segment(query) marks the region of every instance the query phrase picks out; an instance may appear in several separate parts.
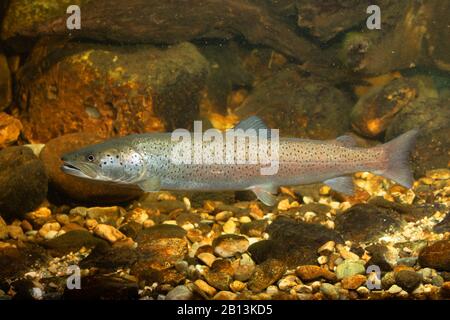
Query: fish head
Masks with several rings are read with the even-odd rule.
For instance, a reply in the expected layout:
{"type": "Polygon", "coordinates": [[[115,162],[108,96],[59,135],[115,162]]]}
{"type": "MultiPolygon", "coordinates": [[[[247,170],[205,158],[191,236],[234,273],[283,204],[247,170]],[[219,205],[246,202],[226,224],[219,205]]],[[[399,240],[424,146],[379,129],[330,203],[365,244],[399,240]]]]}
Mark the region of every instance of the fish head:
{"type": "Polygon", "coordinates": [[[68,174],[82,178],[93,180],[121,183],[131,183],[141,178],[144,172],[143,157],[131,147],[127,146],[114,145],[114,143],[106,142],[82,148],[78,150],[64,154],[61,159],[64,163],[61,167],[62,171],[68,174]]]}

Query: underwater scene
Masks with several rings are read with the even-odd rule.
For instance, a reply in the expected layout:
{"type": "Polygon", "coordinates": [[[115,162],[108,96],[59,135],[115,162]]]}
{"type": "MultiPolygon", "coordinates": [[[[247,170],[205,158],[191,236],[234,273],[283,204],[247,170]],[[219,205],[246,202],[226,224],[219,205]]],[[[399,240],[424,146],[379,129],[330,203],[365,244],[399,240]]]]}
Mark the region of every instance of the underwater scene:
{"type": "Polygon", "coordinates": [[[450,300],[450,1],[419,0],[1,0],[0,13],[0,300],[271,300],[450,300]]]}

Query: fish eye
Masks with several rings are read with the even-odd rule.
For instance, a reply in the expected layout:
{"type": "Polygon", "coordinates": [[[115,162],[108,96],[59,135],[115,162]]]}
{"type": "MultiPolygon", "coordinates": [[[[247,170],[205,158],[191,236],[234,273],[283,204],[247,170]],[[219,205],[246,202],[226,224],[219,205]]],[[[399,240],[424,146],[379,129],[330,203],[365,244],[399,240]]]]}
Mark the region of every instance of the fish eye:
{"type": "Polygon", "coordinates": [[[95,158],[94,155],[90,154],[86,157],[87,159],[87,160],[91,162],[94,161],[95,158]]]}

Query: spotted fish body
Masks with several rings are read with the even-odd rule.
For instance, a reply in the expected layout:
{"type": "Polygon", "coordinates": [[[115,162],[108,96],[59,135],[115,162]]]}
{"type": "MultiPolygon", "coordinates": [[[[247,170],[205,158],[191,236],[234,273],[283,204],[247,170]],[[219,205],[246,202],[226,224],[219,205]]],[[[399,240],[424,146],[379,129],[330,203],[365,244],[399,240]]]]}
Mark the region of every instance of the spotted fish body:
{"type": "MultiPolygon", "coordinates": [[[[407,164],[410,150],[417,134],[417,130],[412,130],[386,144],[369,149],[356,147],[350,137],[344,136],[332,141],[320,141],[291,138],[280,138],[278,152],[279,157],[278,170],[274,175],[261,175],[261,168],[268,164],[240,164],[174,163],[173,158],[173,147],[177,142],[172,141],[172,133],[153,133],[133,135],[117,138],[64,155],[62,170],[67,173],[84,178],[138,186],[145,191],[172,190],[220,191],[231,190],[252,190],[260,200],[269,205],[273,205],[275,201],[274,194],[279,186],[308,184],[318,182],[324,182],[338,191],[351,194],[354,190],[350,174],[360,171],[368,171],[385,176],[407,187],[412,185],[412,177],[407,164]]],[[[255,127],[260,128],[265,126],[259,118],[251,117],[237,125],[243,128],[255,127]]],[[[248,141],[243,151],[247,153],[258,146],[248,141]]]]}

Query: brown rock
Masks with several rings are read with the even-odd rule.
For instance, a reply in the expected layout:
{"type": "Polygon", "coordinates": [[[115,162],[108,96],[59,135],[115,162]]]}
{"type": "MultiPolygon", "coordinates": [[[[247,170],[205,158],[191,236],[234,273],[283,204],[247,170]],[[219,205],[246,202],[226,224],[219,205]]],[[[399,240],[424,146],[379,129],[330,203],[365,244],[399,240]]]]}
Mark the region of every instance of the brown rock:
{"type": "Polygon", "coordinates": [[[416,98],[418,90],[413,82],[401,78],[392,81],[384,86],[372,88],[369,92],[362,96],[353,108],[351,116],[352,126],[357,132],[367,137],[375,137],[385,131],[396,114],[403,108],[412,102],[416,98]]]}
{"type": "Polygon", "coordinates": [[[187,249],[188,244],[185,236],[187,232],[178,226],[170,225],[158,225],[156,226],[141,230],[136,239],[138,246],[137,250],[140,255],[141,262],[146,266],[158,270],[165,269],[174,265],[178,261],[183,259],[187,253],[188,247],[187,249]]]}
{"type": "Polygon", "coordinates": [[[75,150],[84,146],[101,141],[99,137],[92,134],[84,133],[76,133],[74,134],[66,135],[52,140],[46,144],[40,155],[49,176],[50,185],[59,192],[75,200],[94,203],[115,203],[132,199],[143,193],[140,190],[121,187],[113,185],[93,181],[89,181],[65,174],[59,169],[62,164],[60,158],[64,153],[75,150]]]}
{"type": "Polygon", "coordinates": [[[422,250],[419,255],[419,264],[423,267],[427,267],[445,271],[450,271],[450,240],[441,240],[430,245],[422,250]]]}
{"type": "MultiPolygon", "coordinates": [[[[130,0],[125,7],[120,0],[106,0],[92,1],[79,0],[83,5],[83,28],[70,36],[106,41],[111,40],[120,43],[159,43],[171,44],[194,39],[217,38],[229,39],[236,35],[245,37],[249,42],[268,46],[286,54],[301,59],[316,53],[315,46],[294,32],[293,27],[284,22],[264,4],[249,2],[239,2],[228,0],[217,2],[213,0],[209,0],[197,3],[173,2],[164,2],[153,0],[130,0]],[[110,28],[109,23],[114,19],[114,28],[110,28]],[[174,16],[172,12],[179,12],[180,16],[174,16]],[[130,21],[129,16],[135,17],[130,21]]],[[[67,35],[66,18],[65,11],[68,3],[55,4],[46,0],[40,0],[32,4],[25,3],[15,0],[12,4],[6,16],[2,34],[2,39],[9,39],[18,35],[24,36],[53,35],[67,35]]]]}
{"type": "Polygon", "coordinates": [[[231,234],[222,235],[215,239],[214,238],[213,244],[214,252],[222,257],[231,257],[238,253],[242,253],[246,251],[249,245],[249,241],[245,237],[237,235],[231,234]]]}
{"type": "Polygon", "coordinates": [[[441,291],[440,291],[442,296],[446,298],[450,298],[450,281],[447,281],[446,283],[445,281],[441,287],[441,291]]]}
{"type": "Polygon", "coordinates": [[[3,218],[7,219],[16,217],[20,218],[27,212],[33,210],[41,204],[47,196],[48,180],[43,163],[37,158],[29,148],[25,147],[8,147],[0,151],[0,212],[3,218]]]}
{"type": "Polygon", "coordinates": [[[1,111],[0,116],[0,149],[12,144],[17,141],[18,138],[22,129],[22,124],[19,120],[1,111]]]}
{"type": "Polygon", "coordinates": [[[282,277],[286,270],[286,265],[282,262],[278,260],[274,259],[270,259],[265,261],[261,264],[257,266],[253,274],[249,280],[248,284],[248,288],[253,292],[258,293],[262,291],[272,284],[279,280],[282,277]]]}
{"type": "MultiPolygon", "coordinates": [[[[190,127],[198,114],[198,103],[200,90],[204,87],[208,69],[208,63],[192,44],[183,43],[165,49],[161,49],[146,45],[136,46],[110,46],[87,44],[72,45],[68,48],[56,49],[47,57],[43,57],[44,63],[49,66],[44,73],[32,73],[38,68],[33,60],[29,62],[19,80],[21,91],[19,95],[28,107],[22,114],[25,138],[33,142],[44,142],[61,135],[80,131],[94,132],[102,137],[157,131],[169,131],[181,127],[190,127]],[[58,60],[52,60],[55,56],[62,57],[58,60]]],[[[51,51],[45,43],[42,51],[51,51]]]]}
{"type": "Polygon", "coordinates": [[[332,272],[324,268],[318,266],[312,265],[303,265],[305,266],[300,266],[296,268],[296,273],[302,280],[306,281],[310,281],[321,278],[324,278],[331,281],[335,281],[336,279],[336,275],[332,272]]]}
{"type": "Polygon", "coordinates": [[[118,230],[112,226],[104,224],[99,224],[94,228],[94,233],[98,236],[112,243],[116,242],[116,241],[125,239],[126,237],[125,235],[118,230]]]}
{"type": "MultiPolygon", "coordinates": [[[[9,68],[6,56],[0,52],[0,112],[6,108],[10,105],[12,98],[12,82],[9,68]]],[[[1,127],[1,121],[0,123],[0,129],[1,127]]],[[[0,145],[1,147],[1,142],[0,145]]]]}
{"type": "Polygon", "coordinates": [[[350,277],[346,277],[341,281],[343,289],[349,289],[354,290],[356,289],[366,282],[367,279],[366,276],[357,274],[359,275],[348,276],[350,277]]]}
{"type": "Polygon", "coordinates": [[[322,80],[303,77],[298,69],[289,66],[259,84],[242,104],[236,110],[236,114],[242,119],[254,114],[262,118],[270,128],[280,128],[280,136],[294,136],[315,139],[332,139],[342,134],[349,129],[349,116],[352,106],[352,102],[343,92],[322,80]]]}

